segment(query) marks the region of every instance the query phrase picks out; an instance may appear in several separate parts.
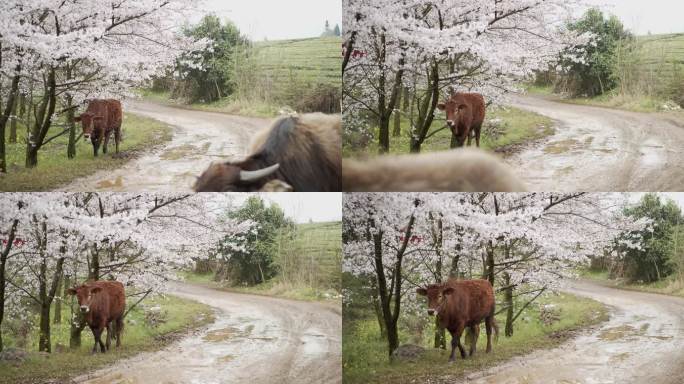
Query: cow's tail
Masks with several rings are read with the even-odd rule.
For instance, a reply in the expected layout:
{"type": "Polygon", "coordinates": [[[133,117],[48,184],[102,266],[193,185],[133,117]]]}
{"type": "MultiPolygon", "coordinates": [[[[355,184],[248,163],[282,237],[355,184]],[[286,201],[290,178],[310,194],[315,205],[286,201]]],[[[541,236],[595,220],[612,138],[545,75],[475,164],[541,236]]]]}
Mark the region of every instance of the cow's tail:
{"type": "Polygon", "coordinates": [[[495,317],[493,315],[492,317],[492,325],[494,332],[494,339],[495,343],[498,343],[499,332],[499,328],[495,317]]]}
{"type": "Polygon", "coordinates": [[[117,336],[117,338],[120,338],[122,335],[124,331],[125,322],[123,316],[122,316],[116,320],[115,325],[116,329],[115,333],[117,336]]]}

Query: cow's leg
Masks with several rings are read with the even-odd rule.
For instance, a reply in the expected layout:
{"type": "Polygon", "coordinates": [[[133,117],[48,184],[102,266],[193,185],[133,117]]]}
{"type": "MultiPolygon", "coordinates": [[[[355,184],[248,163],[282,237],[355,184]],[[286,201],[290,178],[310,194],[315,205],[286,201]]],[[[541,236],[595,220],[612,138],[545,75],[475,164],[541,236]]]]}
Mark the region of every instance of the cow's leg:
{"type": "Polygon", "coordinates": [[[119,127],[114,130],[115,140],[115,149],[116,153],[119,153],[119,145],[121,141],[121,128],[119,127]]]}
{"type": "Polygon", "coordinates": [[[493,315],[492,315],[485,318],[485,324],[487,336],[487,342],[486,353],[490,353],[492,349],[491,339],[494,317],[493,315]]]}
{"type": "Polygon", "coordinates": [[[476,350],[476,348],[477,342],[479,338],[480,328],[479,324],[477,324],[470,327],[470,339],[469,337],[470,347],[469,356],[473,356],[476,350]]]}
{"type": "Polygon", "coordinates": [[[108,323],[106,328],[107,332],[106,341],[105,340],[106,350],[109,350],[111,346],[112,332],[112,322],[108,323]]]}
{"type": "Polygon", "coordinates": [[[100,144],[99,140],[94,140],[92,144],[93,144],[94,154],[95,157],[98,157],[98,152],[100,144]]]}
{"type": "Polygon", "coordinates": [[[452,337],[451,346],[452,348],[449,361],[451,362],[455,361],[455,348],[458,347],[460,353],[462,358],[465,359],[466,357],[466,353],[464,348],[460,341],[464,328],[464,324],[458,324],[454,332],[451,332],[452,337]]]}
{"type": "Polygon", "coordinates": [[[92,330],[95,339],[95,343],[92,352],[93,354],[97,352],[97,347],[99,344],[102,353],[106,353],[105,345],[102,341],[101,339],[101,335],[104,329],[103,327],[93,327],[92,330]]]}
{"type": "Polygon", "coordinates": [[[105,132],[104,134],[103,145],[103,154],[107,154],[108,150],[107,149],[110,136],[109,132],[105,132]]]}
{"type": "Polygon", "coordinates": [[[117,342],[116,345],[117,348],[121,346],[121,339],[123,328],[123,317],[121,317],[116,319],[115,331],[116,337],[117,342]]]}
{"type": "Polygon", "coordinates": [[[471,146],[472,135],[471,134],[472,132],[469,128],[467,131],[466,129],[467,146],[471,146]]]}
{"type": "Polygon", "coordinates": [[[475,132],[476,144],[479,149],[480,146],[481,126],[481,124],[475,128],[475,132]]]}

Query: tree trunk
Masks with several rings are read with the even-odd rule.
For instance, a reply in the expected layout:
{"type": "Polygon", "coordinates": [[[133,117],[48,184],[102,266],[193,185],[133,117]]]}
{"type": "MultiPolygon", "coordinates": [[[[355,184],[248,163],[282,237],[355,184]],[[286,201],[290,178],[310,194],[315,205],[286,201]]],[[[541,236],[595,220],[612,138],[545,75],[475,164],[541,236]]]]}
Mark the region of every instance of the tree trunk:
{"type": "Polygon", "coordinates": [[[41,303],[40,310],[40,326],[39,347],[39,351],[44,352],[51,352],[50,323],[50,306],[46,295],[44,296],[41,288],[41,300],[45,300],[41,303]]]}
{"type": "Polygon", "coordinates": [[[57,287],[57,294],[55,297],[54,316],[53,320],[53,324],[61,324],[62,316],[62,308],[63,292],[62,285],[66,283],[64,276],[60,276],[57,287]]]}
{"type": "Polygon", "coordinates": [[[434,344],[434,348],[437,348],[446,349],[446,335],[445,330],[444,328],[440,326],[439,321],[437,317],[435,317],[435,325],[434,344]]]}
{"type": "Polygon", "coordinates": [[[27,168],[35,168],[38,163],[38,153],[41,148],[52,123],[52,118],[54,114],[56,106],[56,76],[55,69],[51,68],[48,75],[47,88],[41,102],[37,113],[37,117],[34,123],[27,142],[26,165],[27,168]]]}
{"type": "Polygon", "coordinates": [[[429,94],[424,97],[422,105],[418,107],[419,113],[417,125],[418,132],[414,132],[411,136],[410,149],[410,153],[420,153],[422,144],[428,138],[428,134],[434,120],[434,112],[437,106],[439,99],[439,66],[437,62],[433,62],[428,72],[429,87],[428,90],[429,94]]]}
{"type": "Polygon", "coordinates": [[[399,96],[398,96],[396,104],[397,104],[397,108],[394,109],[394,116],[393,129],[392,136],[395,137],[399,137],[401,134],[401,118],[402,114],[398,107],[401,102],[402,92],[399,92],[399,96]]]}
{"type": "Polygon", "coordinates": [[[7,173],[7,158],[5,145],[6,125],[15,103],[15,97],[17,93],[20,78],[19,75],[14,75],[9,92],[7,103],[5,106],[5,110],[0,117],[0,173],[7,173]]]}
{"type": "Polygon", "coordinates": [[[0,254],[0,353],[3,349],[2,330],[2,323],[4,318],[5,298],[6,279],[5,274],[6,268],[6,264],[15,238],[18,221],[16,218],[13,222],[8,235],[7,242],[4,248],[0,254]]]}
{"type": "Polygon", "coordinates": [[[12,119],[10,123],[9,143],[15,144],[17,141],[17,127],[18,113],[19,107],[18,109],[20,97],[18,99],[15,95],[15,99],[13,104],[12,113],[12,119]]]}
{"type": "Polygon", "coordinates": [[[508,273],[504,273],[503,277],[504,279],[504,286],[506,287],[504,290],[504,301],[507,308],[506,313],[505,336],[510,338],[513,334],[513,314],[514,310],[513,303],[513,288],[510,283],[510,276],[508,273]]]}

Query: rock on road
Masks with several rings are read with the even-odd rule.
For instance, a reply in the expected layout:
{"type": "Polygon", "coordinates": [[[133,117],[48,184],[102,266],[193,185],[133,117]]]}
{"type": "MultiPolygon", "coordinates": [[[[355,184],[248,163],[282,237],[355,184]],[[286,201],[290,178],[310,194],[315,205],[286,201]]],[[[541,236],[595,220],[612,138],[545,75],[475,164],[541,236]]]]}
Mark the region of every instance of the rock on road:
{"type": "MultiPolygon", "coordinates": [[[[342,322],[341,313],[338,309],[321,304],[242,294],[230,293],[194,285],[173,283],[171,294],[209,304],[217,309],[216,320],[208,329],[184,339],[161,351],[141,354],[117,363],[110,367],[75,379],[78,384],[137,384],[152,383],[175,384],[221,384],[225,383],[276,384],[298,383],[307,384],[341,384],[341,348],[342,322]]],[[[126,341],[124,332],[123,340],[124,346],[126,341]]]]}
{"type": "Polygon", "coordinates": [[[521,356],[481,374],[470,375],[463,383],[474,384],[678,384],[684,383],[684,299],[655,294],[621,290],[605,287],[586,281],[572,282],[565,290],[570,293],[591,298],[607,305],[612,309],[611,319],[597,329],[570,341],[555,349],[538,351],[526,356],[521,356]]]}
{"type": "Polygon", "coordinates": [[[679,191],[684,190],[684,124],[665,114],[628,112],[620,110],[564,103],[538,97],[520,96],[513,99],[512,106],[538,113],[556,121],[556,133],[544,144],[526,149],[508,159],[525,181],[529,189],[535,191],[679,191]]]}
{"type": "Polygon", "coordinates": [[[270,124],[270,120],[266,119],[235,116],[219,113],[191,110],[142,101],[128,102],[125,107],[125,111],[152,118],[173,126],[173,138],[160,149],[151,150],[118,169],[98,172],[92,175],[79,179],[59,189],[66,192],[85,191],[190,191],[196,177],[214,161],[227,160],[244,156],[251,138],[254,133],[270,124]]]}

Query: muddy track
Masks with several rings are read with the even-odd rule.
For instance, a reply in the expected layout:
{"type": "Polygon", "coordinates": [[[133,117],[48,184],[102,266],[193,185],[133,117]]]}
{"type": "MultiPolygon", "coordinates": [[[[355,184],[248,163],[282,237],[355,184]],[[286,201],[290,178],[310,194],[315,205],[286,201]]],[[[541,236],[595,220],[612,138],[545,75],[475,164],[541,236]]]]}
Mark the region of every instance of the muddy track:
{"type": "Polygon", "coordinates": [[[207,384],[239,383],[262,384],[308,383],[315,384],[341,383],[341,311],[326,305],[251,295],[230,293],[193,285],[173,283],[171,294],[205,303],[216,308],[216,321],[206,330],[186,338],[159,352],[141,354],[133,358],[119,362],[108,368],[74,379],[78,384],[141,384],[148,383],[181,384],[190,383],[207,384]]]}
{"type": "Polygon", "coordinates": [[[543,143],[523,150],[508,159],[533,191],[684,191],[684,126],[670,116],[656,113],[640,113],[604,108],[564,103],[542,98],[521,96],[513,99],[512,106],[538,113],[554,119],[556,123],[556,133],[543,143]]]}
{"type": "Polygon", "coordinates": [[[115,170],[101,171],[89,176],[79,179],[59,189],[66,191],[189,191],[195,179],[211,162],[237,158],[245,155],[250,139],[256,131],[270,124],[270,120],[265,119],[234,116],[225,114],[184,109],[154,103],[137,101],[133,102],[128,101],[125,107],[126,111],[161,121],[172,126],[173,136],[170,142],[133,160],[121,168],[115,170]]]}
{"type": "Polygon", "coordinates": [[[570,293],[591,298],[611,307],[611,319],[595,330],[587,332],[555,349],[538,351],[529,355],[519,357],[482,373],[469,375],[462,383],[477,384],[607,384],[680,384],[684,382],[684,299],[654,294],[614,289],[586,281],[572,282],[565,290],[570,293]]]}

